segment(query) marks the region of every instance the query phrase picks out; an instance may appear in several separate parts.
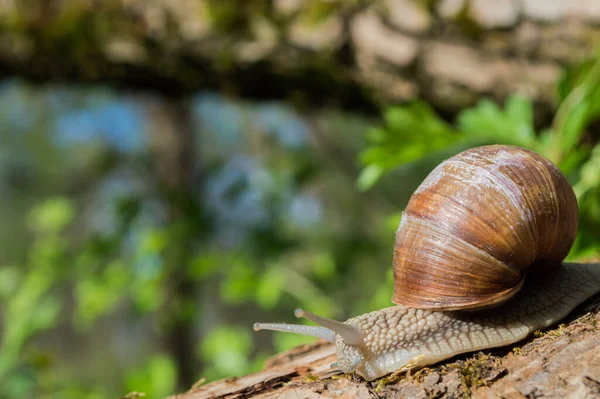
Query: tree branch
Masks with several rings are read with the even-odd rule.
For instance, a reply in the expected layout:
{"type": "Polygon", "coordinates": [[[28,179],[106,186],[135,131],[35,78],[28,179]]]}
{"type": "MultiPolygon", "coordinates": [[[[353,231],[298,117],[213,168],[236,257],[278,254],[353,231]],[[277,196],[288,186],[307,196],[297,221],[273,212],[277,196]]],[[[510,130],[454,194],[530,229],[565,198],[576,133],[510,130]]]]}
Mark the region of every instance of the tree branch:
{"type": "Polygon", "coordinates": [[[543,3],[525,0],[495,2],[482,0],[421,2],[402,0],[305,2],[292,0],[175,0],[167,2],[140,0],[121,0],[93,1],[55,0],[50,2],[22,1],[3,2],[0,7],[0,77],[17,76],[40,82],[58,81],[109,84],[123,88],[137,88],[178,95],[200,90],[216,90],[249,98],[294,100],[314,107],[324,104],[369,111],[384,103],[402,102],[423,96],[440,109],[451,111],[470,105],[483,95],[501,99],[513,92],[529,95],[542,104],[552,104],[555,83],[562,65],[572,64],[592,54],[600,32],[600,1],[543,3]]]}
{"type": "Polygon", "coordinates": [[[364,398],[380,397],[391,398],[471,397],[480,398],[507,397],[513,398],[552,397],[592,397],[600,394],[600,331],[597,326],[600,319],[600,301],[596,301],[585,308],[581,307],[567,319],[565,324],[538,334],[516,346],[461,356],[450,362],[425,368],[410,374],[368,382],[357,377],[339,374],[328,367],[335,359],[334,345],[323,342],[298,347],[270,359],[263,371],[238,378],[234,377],[192,388],[189,392],[170,397],[174,399],[227,398],[286,398],[341,397],[364,398]]]}

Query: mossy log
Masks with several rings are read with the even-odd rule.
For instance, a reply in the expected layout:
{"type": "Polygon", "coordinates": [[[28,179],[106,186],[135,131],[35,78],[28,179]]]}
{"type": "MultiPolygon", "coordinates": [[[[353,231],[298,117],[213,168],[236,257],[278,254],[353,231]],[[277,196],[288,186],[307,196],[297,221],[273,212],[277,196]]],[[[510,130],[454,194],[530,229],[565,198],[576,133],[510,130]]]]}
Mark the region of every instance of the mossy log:
{"type": "Polygon", "coordinates": [[[49,82],[55,81],[105,83],[127,88],[144,89],[179,95],[207,88],[248,98],[293,100],[311,106],[326,104],[346,108],[374,110],[381,104],[398,103],[422,96],[440,109],[452,112],[473,103],[483,95],[499,99],[516,92],[530,96],[540,104],[552,105],[555,82],[563,66],[575,63],[591,55],[600,33],[600,0],[580,1],[498,0],[351,0],[308,1],[296,0],[62,0],[46,1],[24,0],[0,2],[0,76],[20,76],[34,81],[49,82]]]}
{"type": "Polygon", "coordinates": [[[298,347],[270,359],[263,371],[245,376],[231,378],[206,384],[199,383],[186,393],[173,396],[168,399],[185,399],[298,398],[430,398],[585,398],[600,397],[600,301],[596,299],[581,306],[562,324],[546,331],[536,333],[529,339],[517,345],[463,356],[407,374],[386,377],[371,382],[367,382],[353,375],[342,375],[330,369],[330,364],[336,360],[333,346],[324,341],[298,347]]]}

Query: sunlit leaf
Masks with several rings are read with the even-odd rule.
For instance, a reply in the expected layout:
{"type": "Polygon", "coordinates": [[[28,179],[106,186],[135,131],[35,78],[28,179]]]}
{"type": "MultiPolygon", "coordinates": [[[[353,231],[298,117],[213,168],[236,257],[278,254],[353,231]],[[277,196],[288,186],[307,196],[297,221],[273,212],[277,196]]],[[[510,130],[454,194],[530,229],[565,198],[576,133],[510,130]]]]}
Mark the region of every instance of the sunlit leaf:
{"type": "Polygon", "coordinates": [[[205,361],[210,364],[219,375],[240,375],[247,367],[249,354],[251,346],[250,329],[246,329],[242,328],[224,325],[214,329],[199,343],[198,352],[199,356],[205,361]]]}
{"type": "Polygon", "coordinates": [[[551,145],[551,159],[555,162],[561,162],[580,141],[588,125],[600,117],[600,58],[596,58],[592,63],[583,63],[580,68],[568,70],[559,85],[559,92],[562,96],[562,100],[553,121],[554,139],[551,145]]]}
{"type": "Polygon", "coordinates": [[[383,168],[378,165],[372,164],[367,166],[361,171],[357,180],[357,185],[358,189],[364,191],[369,189],[380,179],[384,172],[383,168]]]}
{"type": "Polygon", "coordinates": [[[252,264],[241,258],[232,261],[231,264],[225,264],[220,266],[226,271],[225,276],[221,283],[220,291],[222,300],[231,304],[237,304],[252,297],[256,289],[258,276],[252,264]]]}
{"type": "Polygon", "coordinates": [[[110,312],[124,295],[124,288],[129,282],[130,276],[125,266],[120,261],[115,261],[106,267],[102,275],[94,278],[89,278],[81,281],[76,285],[75,290],[76,308],[74,320],[75,325],[79,328],[90,328],[97,318],[110,312]]]}
{"type": "Polygon", "coordinates": [[[41,331],[49,328],[54,325],[60,310],[61,306],[60,302],[57,298],[49,297],[40,303],[35,307],[35,318],[32,319],[32,323],[31,327],[33,331],[41,331]]]}
{"type": "Polygon", "coordinates": [[[580,176],[579,180],[574,187],[574,190],[578,198],[582,198],[587,193],[591,190],[598,189],[600,186],[600,144],[597,144],[592,151],[591,156],[580,168],[580,176]]]}
{"type": "Polygon", "coordinates": [[[423,102],[417,101],[404,106],[395,106],[385,109],[383,117],[386,124],[382,127],[371,129],[367,134],[368,147],[361,154],[361,161],[365,167],[358,178],[357,187],[362,190],[366,190],[374,185],[384,173],[399,166],[412,162],[432,153],[446,148],[462,139],[461,135],[456,132],[434,112],[430,106],[423,102]]]}
{"type": "Polygon", "coordinates": [[[5,266],[0,268],[0,297],[5,298],[12,294],[17,287],[22,277],[21,273],[16,266],[5,266]]]}
{"type": "Polygon", "coordinates": [[[504,111],[497,104],[490,100],[485,99],[479,102],[475,107],[466,109],[461,112],[457,118],[459,130],[465,133],[466,137],[485,143],[489,143],[512,144],[530,148],[535,144],[535,134],[533,126],[533,109],[530,100],[516,96],[512,96],[507,99],[504,111]]]}
{"type": "Polygon", "coordinates": [[[326,279],[335,276],[336,269],[335,260],[331,253],[321,253],[316,255],[313,263],[312,270],[316,277],[323,279],[326,279]]]}
{"type": "Polygon", "coordinates": [[[3,382],[3,386],[1,391],[5,396],[7,398],[24,398],[31,397],[35,389],[36,383],[35,379],[31,376],[26,374],[15,374],[10,378],[3,382]]]}
{"type": "Polygon", "coordinates": [[[523,97],[517,96],[512,96],[507,99],[505,106],[506,114],[511,123],[515,128],[515,133],[516,135],[522,143],[533,143],[536,139],[533,125],[534,121],[533,114],[533,107],[531,101],[523,97]]]}
{"type": "Polygon", "coordinates": [[[563,153],[568,153],[579,141],[589,120],[589,115],[590,105],[588,101],[582,100],[577,106],[573,108],[566,118],[559,136],[559,141],[557,144],[563,153]]]}
{"type": "Polygon", "coordinates": [[[208,278],[216,274],[220,270],[220,266],[224,263],[228,261],[227,257],[212,253],[202,253],[201,255],[197,256],[192,259],[188,268],[188,272],[191,278],[196,280],[200,280],[208,278]]]}
{"type": "Polygon", "coordinates": [[[57,232],[61,230],[70,223],[74,215],[74,210],[70,200],[66,198],[56,197],[47,200],[32,211],[29,221],[33,229],[40,232],[47,233],[57,232]]]}
{"type": "Polygon", "coordinates": [[[564,68],[560,77],[557,83],[557,91],[558,97],[561,102],[565,100],[567,96],[571,93],[574,88],[580,85],[589,72],[590,69],[593,65],[593,60],[585,60],[584,62],[568,66],[564,68]]]}
{"type": "Polygon", "coordinates": [[[391,214],[385,219],[385,224],[388,230],[391,232],[395,233],[401,220],[403,213],[401,212],[395,212],[391,214]]]}
{"type": "Polygon", "coordinates": [[[135,281],[131,291],[132,298],[138,311],[145,313],[157,310],[165,301],[165,295],[161,285],[161,279],[150,279],[148,280],[141,280],[135,281]]]}
{"type": "Polygon", "coordinates": [[[138,391],[146,394],[148,398],[161,398],[173,393],[177,379],[177,370],[172,358],[164,354],[158,354],[151,357],[146,363],[145,367],[128,372],[125,379],[126,390],[136,392],[138,391]]]}
{"type": "Polygon", "coordinates": [[[390,298],[392,298],[393,290],[393,270],[390,266],[387,271],[385,277],[385,284],[382,283],[377,291],[370,301],[370,307],[373,309],[379,309],[384,308],[390,306],[390,298]]]}
{"type": "Polygon", "coordinates": [[[143,236],[139,247],[139,251],[143,254],[147,254],[156,253],[160,252],[164,250],[168,244],[168,237],[167,233],[163,230],[157,229],[148,229],[143,236]]]}
{"type": "Polygon", "coordinates": [[[265,273],[263,273],[262,277],[259,279],[256,293],[256,300],[259,305],[260,306],[265,309],[272,309],[277,303],[283,293],[283,289],[282,288],[286,281],[285,276],[281,268],[271,268],[265,273]]]}

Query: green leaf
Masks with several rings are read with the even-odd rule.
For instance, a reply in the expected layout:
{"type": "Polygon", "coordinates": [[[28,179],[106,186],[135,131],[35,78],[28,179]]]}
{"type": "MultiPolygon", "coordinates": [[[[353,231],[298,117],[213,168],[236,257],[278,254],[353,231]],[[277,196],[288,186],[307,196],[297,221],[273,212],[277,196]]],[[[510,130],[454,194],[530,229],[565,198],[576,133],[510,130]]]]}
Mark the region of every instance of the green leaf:
{"type": "Polygon", "coordinates": [[[36,332],[46,330],[54,325],[58,315],[61,307],[61,303],[57,298],[51,297],[46,297],[43,301],[38,304],[35,309],[35,317],[31,321],[31,329],[36,332]]]}
{"type": "Polygon", "coordinates": [[[192,259],[189,266],[188,271],[191,278],[197,280],[201,280],[209,278],[213,276],[219,272],[221,266],[229,261],[227,256],[216,253],[204,253],[192,259]]]}
{"type": "Polygon", "coordinates": [[[142,235],[142,239],[139,248],[140,253],[143,255],[153,254],[162,252],[168,245],[168,235],[165,230],[157,229],[149,229],[142,235]]]}
{"type": "Polygon", "coordinates": [[[404,106],[396,106],[387,108],[382,115],[386,125],[368,131],[366,137],[369,145],[361,154],[361,161],[365,167],[358,178],[357,187],[362,190],[366,190],[374,185],[385,172],[404,164],[420,159],[426,155],[446,148],[461,139],[461,135],[456,133],[447,123],[437,116],[430,106],[423,102],[417,101],[404,106]]]}
{"type": "Polygon", "coordinates": [[[519,96],[512,96],[508,98],[505,106],[506,114],[511,123],[515,128],[515,133],[519,140],[524,143],[530,143],[536,140],[533,124],[534,123],[533,112],[533,108],[530,100],[519,96]]]}
{"type": "Polygon", "coordinates": [[[558,140],[557,144],[563,153],[567,153],[572,150],[579,141],[589,120],[590,102],[584,99],[577,104],[566,117],[561,131],[557,136],[558,140]]]}
{"type": "Polygon", "coordinates": [[[357,188],[362,191],[366,191],[376,184],[384,173],[384,169],[378,165],[372,164],[367,166],[361,171],[357,180],[357,188]]]}
{"type": "Polygon", "coordinates": [[[230,326],[222,325],[209,332],[206,336],[199,344],[197,351],[199,357],[209,364],[212,369],[213,376],[229,376],[243,374],[248,365],[248,360],[251,347],[250,329],[230,326]]]}
{"type": "Polygon", "coordinates": [[[578,86],[582,84],[594,64],[594,60],[590,59],[578,64],[571,65],[564,68],[557,84],[557,93],[560,102],[564,101],[571,92],[578,86]]]}
{"type": "Polygon", "coordinates": [[[387,271],[385,277],[385,284],[383,284],[383,279],[380,287],[370,301],[370,307],[374,309],[380,309],[389,306],[390,300],[392,296],[393,292],[393,269],[390,267],[387,271]]]}
{"type": "Polygon", "coordinates": [[[77,328],[86,329],[91,327],[97,318],[110,312],[124,295],[124,289],[130,281],[130,275],[124,264],[120,261],[115,261],[107,266],[101,276],[95,278],[89,277],[79,282],[75,288],[75,294],[76,306],[74,318],[74,323],[77,328]]]}
{"type": "Polygon", "coordinates": [[[597,144],[593,149],[590,158],[581,166],[580,170],[579,181],[574,186],[574,191],[579,199],[583,198],[589,191],[600,189],[600,144],[597,144]]]}
{"type": "Polygon", "coordinates": [[[554,134],[550,146],[550,159],[556,163],[561,163],[564,157],[569,156],[570,153],[581,140],[588,125],[600,117],[600,58],[596,58],[592,64],[583,66],[577,70],[565,73],[566,78],[562,80],[559,86],[559,92],[563,99],[556,113],[553,123],[554,134]]]}
{"type": "Polygon", "coordinates": [[[497,104],[487,99],[480,101],[475,107],[467,109],[461,112],[457,118],[459,130],[465,134],[467,138],[485,143],[495,143],[512,144],[530,148],[534,145],[535,139],[535,133],[533,125],[533,108],[530,100],[517,96],[512,96],[507,99],[505,106],[505,110],[500,109],[497,104]]]}
{"type": "Polygon", "coordinates": [[[177,377],[177,372],[175,364],[173,360],[170,356],[163,354],[159,354],[151,357],[143,368],[134,370],[127,373],[125,377],[126,391],[143,392],[150,398],[159,398],[172,394],[175,388],[177,377]]]}
{"type": "Polygon", "coordinates": [[[157,310],[165,301],[165,295],[161,285],[161,278],[151,278],[153,279],[136,280],[130,291],[134,302],[138,311],[145,313],[157,310]]]}
{"type": "Polygon", "coordinates": [[[312,270],[315,275],[316,276],[321,279],[327,279],[335,276],[336,268],[335,259],[331,253],[321,253],[316,255],[312,266],[312,270]]]}
{"type": "Polygon", "coordinates": [[[18,285],[22,278],[22,275],[18,267],[14,266],[5,266],[0,269],[0,298],[7,298],[17,289],[18,285]]]}
{"type": "Polygon", "coordinates": [[[61,197],[56,197],[47,200],[33,210],[30,216],[29,221],[34,231],[42,233],[55,233],[60,231],[70,223],[74,215],[74,210],[71,202],[69,199],[61,197]]]}
{"type": "Polygon", "coordinates": [[[558,165],[561,171],[568,177],[570,181],[576,181],[575,176],[581,167],[581,166],[588,158],[590,154],[590,149],[586,146],[580,146],[573,149],[570,153],[566,154],[558,165]]]}
{"type": "Polygon", "coordinates": [[[226,303],[231,304],[238,304],[254,296],[258,282],[258,278],[257,273],[253,265],[244,258],[240,257],[235,259],[228,265],[222,265],[226,270],[225,276],[221,283],[220,292],[221,299],[226,303]]]}
{"type": "Polygon", "coordinates": [[[457,131],[438,117],[428,105],[418,101],[402,107],[390,107],[384,111],[385,126],[370,130],[367,134],[368,147],[361,153],[361,161],[365,166],[358,177],[357,186],[360,190],[369,189],[389,170],[449,149],[462,143],[462,147],[493,143],[500,143],[518,145],[531,149],[538,145],[533,124],[533,107],[530,100],[519,96],[512,96],[507,99],[504,110],[488,98],[481,101],[474,107],[465,110],[458,115],[457,131]]]}
{"type": "Polygon", "coordinates": [[[256,294],[256,300],[259,305],[260,306],[265,309],[272,309],[278,302],[283,292],[283,287],[286,281],[285,276],[281,268],[272,267],[263,274],[258,283],[256,294]]]}

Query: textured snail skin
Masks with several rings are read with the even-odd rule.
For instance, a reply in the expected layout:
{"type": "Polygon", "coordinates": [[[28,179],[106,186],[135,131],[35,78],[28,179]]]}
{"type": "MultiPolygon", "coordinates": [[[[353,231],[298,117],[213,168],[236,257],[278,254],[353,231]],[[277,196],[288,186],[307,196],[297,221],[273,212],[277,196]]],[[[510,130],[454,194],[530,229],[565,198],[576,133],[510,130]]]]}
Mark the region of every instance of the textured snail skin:
{"type": "Polygon", "coordinates": [[[560,268],[526,281],[522,289],[508,302],[494,309],[488,309],[482,312],[434,311],[411,308],[398,305],[362,315],[345,321],[363,333],[363,342],[358,345],[348,345],[337,335],[336,340],[337,365],[344,373],[355,372],[370,381],[397,370],[432,364],[459,354],[488,348],[505,346],[522,340],[535,330],[547,327],[558,322],[577,306],[600,290],[600,264],[564,264],[560,268]]]}

